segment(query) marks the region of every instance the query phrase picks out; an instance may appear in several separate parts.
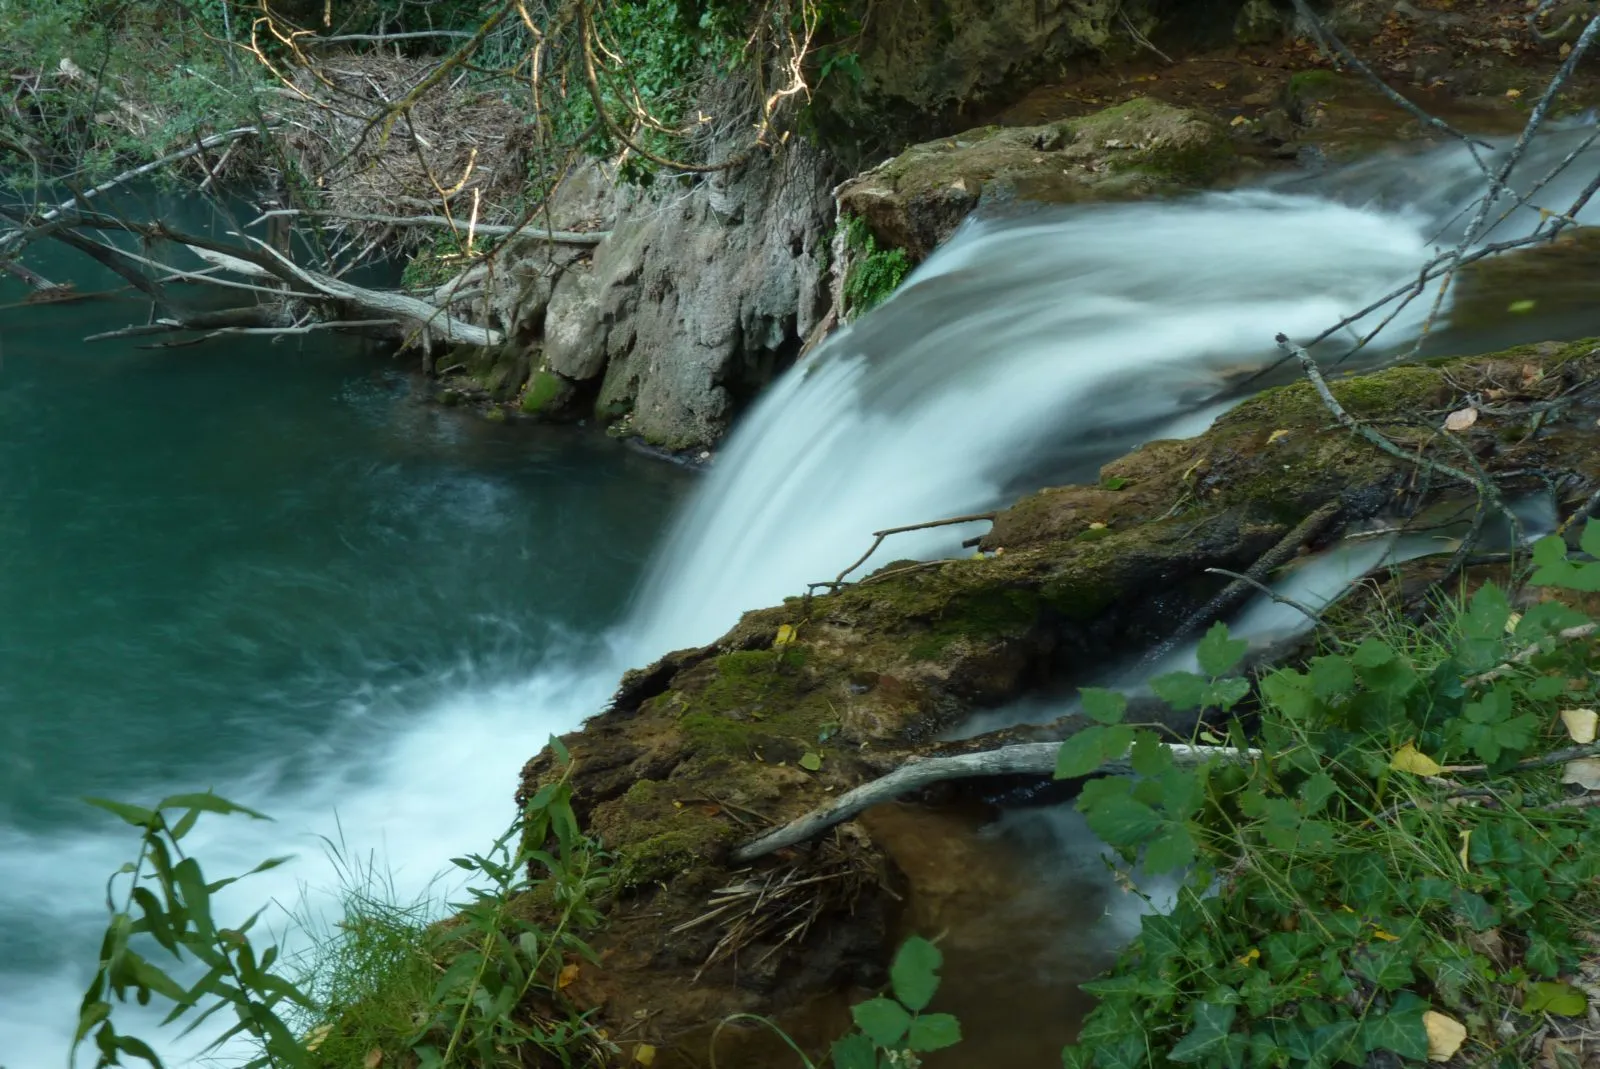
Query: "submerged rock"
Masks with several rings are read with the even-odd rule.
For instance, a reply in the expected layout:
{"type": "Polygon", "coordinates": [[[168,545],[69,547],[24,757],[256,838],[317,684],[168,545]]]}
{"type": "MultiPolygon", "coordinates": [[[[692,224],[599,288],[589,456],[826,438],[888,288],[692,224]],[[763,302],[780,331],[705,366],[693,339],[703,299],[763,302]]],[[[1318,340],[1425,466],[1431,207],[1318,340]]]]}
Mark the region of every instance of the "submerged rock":
{"type": "MultiPolygon", "coordinates": [[[[844,992],[877,981],[896,939],[894,921],[905,876],[872,840],[871,822],[851,824],[738,872],[730,871],[731,848],[937,746],[939,736],[974,712],[1071,684],[1086,673],[1168,637],[1228,583],[1206,569],[1247,570],[1315,512],[1333,516],[1327,539],[1343,524],[1381,514],[1402,516],[1444,495],[1472,497],[1472,490],[1390,455],[1336,423],[1308,383],[1268,391],[1234,408],[1198,439],[1152,443],[1107,467],[1100,485],[1041,490],[997,515],[979,557],[934,563],[900,562],[831,593],[748,613],[715,644],[677,652],[625,677],[611,707],[563,740],[573,756],[574,805],[581,821],[617,857],[619,894],[602,937],[605,1020],[648,1019],[643,1040],[672,1044],[697,1033],[707,1019],[738,1011],[778,1015],[804,1005],[795,1026],[811,1038],[832,1038],[816,1007],[835,1007],[832,1036],[843,1028],[844,992]],[[810,921],[797,936],[785,928],[734,932],[730,916],[702,920],[714,889],[785,876],[820,879],[810,921]],[[660,1004],[670,977],[695,980],[696,1000],[660,1004]],[[739,943],[737,956],[718,956],[725,937],[739,943]]],[[[1407,366],[1332,385],[1342,404],[1407,450],[1459,462],[1436,428],[1446,414],[1482,389],[1501,389],[1499,414],[1486,412],[1461,440],[1484,467],[1582,501],[1600,480],[1600,437],[1592,399],[1576,388],[1600,373],[1600,348],[1589,342],[1522,349],[1431,366],[1407,366]]],[[[555,773],[544,753],[527,764],[519,797],[528,798],[555,773]]]]}

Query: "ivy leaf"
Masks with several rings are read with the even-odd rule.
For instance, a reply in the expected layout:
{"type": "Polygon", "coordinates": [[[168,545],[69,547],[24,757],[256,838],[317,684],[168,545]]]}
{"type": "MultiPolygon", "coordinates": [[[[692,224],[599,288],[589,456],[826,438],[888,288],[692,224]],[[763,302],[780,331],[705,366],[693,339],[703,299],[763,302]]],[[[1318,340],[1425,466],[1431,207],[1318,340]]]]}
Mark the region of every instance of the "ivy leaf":
{"type": "Polygon", "coordinates": [[[940,1013],[917,1016],[911,1023],[907,1044],[911,1051],[921,1053],[944,1049],[960,1042],[962,1038],[958,1019],[951,1014],[940,1013]]]}
{"type": "Polygon", "coordinates": [[[1210,1002],[1201,1002],[1194,1008],[1193,1027],[1172,1049],[1168,1055],[1169,1060],[1180,1063],[1191,1063],[1198,1062],[1225,1045],[1237,1008],[1233,1005],[1220,1005],[1210,1002]]]}
{"type": "Polygon", "coordinates": [[[1386,942],[1363,948],[1352,955],[1352,964],[1361,975],[1385,991],[1395,991],[1413,981],[1413,971],[1410,962],[1411,952],[1400,943],[1386,942]]]}
{"type": "Polygon", "coordinates": [[[1406,991],[1396,996],[1393,1006],[1386,1012],[1371,1011],[1361,1024],[1362,1047],[1367,1051],[1388,1050],[1408,1059],[1425,1060],[1429,1052],[1428,1034],[1423,1017],[1428,1005],[1412,992],[1406,991]]]}
{"type": "Polygon", "coordinates": [[[895,996],[904,1007],[914,1012],[921,1011],[930,1003],[940,984],[939,970],[942,964],[942,953],[935,945],[921,936],[913,935],[904,942],[896,954],[890,969],[891,984],[895,996]]]}
{"type": "Polygon", "coordinates": [[[1305,815],[1312,816],[1321,810],[1329,799],[1337,792],[1337,785],[1333,778],[1325,772],[1319,771],[1307,780],[1300,788],[1300,797],[1304,807],[1305,815]]]}
{"type": "Polygon", "coordinates": [[[1127,705],[1126,696],[1122,693],[1101,688],[1085,688],[1080,691],[1084,715],[1102,724],[1117,724],[1123,719],[1127,705]]]}
{"type": "Polygon", "coordinates": [[[1573,1017],[1583,1016],[1588,1010],[1588,998],[1582,990],[1570,984],[1554,982],[1538,982],[1528,984],[1521,1010],[1528,1015],[1544,1012],[1560,1016],[1573,1017]]]}
{"type": "Polygon", "coordinates": [[[1202,672],[1213,678],[1221,677],[1236,667],[1247,652],[1249,644],[1247,640],[1230,638],[1227,626],[1217,621],[1208,631],[1198,644],[1197,657],[1202,672]]]}
{"type": "Polygon", "coordinates": [[[884,1048],[895,1048],[906,1035],[912,1023],[912,1017],[897,1001],[883,997],[878,997],[852,1007],[852,1015],[858,1027],[878,1046],[884,1048]]]}

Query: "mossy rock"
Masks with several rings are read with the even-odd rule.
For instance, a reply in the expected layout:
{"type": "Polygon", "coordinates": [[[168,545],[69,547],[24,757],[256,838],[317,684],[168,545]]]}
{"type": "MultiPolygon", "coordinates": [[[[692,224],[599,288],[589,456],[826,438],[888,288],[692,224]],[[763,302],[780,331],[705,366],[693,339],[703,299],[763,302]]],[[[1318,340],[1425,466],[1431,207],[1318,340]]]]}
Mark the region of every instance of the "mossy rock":
{"type": "Polygon", "coordinates": [[[988,126],[912,147],[888,163],[847,182],[837,194],[841,211],[863,219],[877,241],[888,248],[903,249],[914,261],[926,257],[978,205],[1016,200],[1045,203],[1128,200],[1163,195],[1214,184],[1233,172],[1238,160],[1226,130],[1209,116],[1146,98],[1137,98],[1082,118],[1031,127],[988,126]]]}
{"type": "Polygon", "coordinates": [[[576,396],[576,387],[558,374],[545,370],[534,371],[519,402],[519,409],[526,415],[549,419],[562,417],[569,402],[576,396]]]}

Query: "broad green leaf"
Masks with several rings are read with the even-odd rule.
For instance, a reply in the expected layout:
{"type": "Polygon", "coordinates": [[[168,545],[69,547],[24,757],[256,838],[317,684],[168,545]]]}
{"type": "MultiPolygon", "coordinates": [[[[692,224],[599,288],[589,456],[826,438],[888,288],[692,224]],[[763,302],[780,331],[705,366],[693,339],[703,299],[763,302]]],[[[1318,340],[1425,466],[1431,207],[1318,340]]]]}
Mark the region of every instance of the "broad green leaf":
{"type": "Polygon", "coordinates": [[[1230,677],[1215,680],[1206,687],[1203,703],[1208,708],[1214,707],[1225,711],[1230,710],[1249,694],[1250,686],[1248,680],[1240,677],[1230,677]]]}
{"type": "Polygon", "coordinates": [[[1297,721],[1309,719],[1318,707],[1311,679],[1291,669],[1282,669],[1265,676],[1259,685],[1263,697],[1287,719],[1297,721]]]}
{"type": "Polygon", "coordinates": [[[1127,725],[1097,726],[1085,729],[1070,737],[1063,743],[1059,752],[1054,778],[1061,779],[1081,777],[1097,770],[1110,761],[1119,759],[1126,754],[1134,738],[1135,730],[1127,725]]]}
{"type": "Polygon", "coordinates": [[[1085,688],[1081,691],[1082,709],[1086,716],[1102,724],[1115,724],[1121,721],[1125,713],[1127,705],[1126,696],[1122,693],[1101,688],[1085,688]]]}
{"type": "Polygon", "coordinates": [[[1311,660],[1309,675],[1313,691],[1317,697],[1324,699],[1347,693],[1353,689],[1355,684],[1354,672],[1350,661],[1342,656],[1320,656],[1311,660]]]}
{"type": "Polygon", "coordinates": [[[1213,678],[1220,677],[1237,667],[1250,646],[1247,640],[1230,638],[1227,626],[1217,621],[1208,631],[1198,644],[1197,657],[1202,672],[1213,678]]]}
{"type": "Polygon", "coordinates": [[[1374,637],[1369,637],[1362,642],[1353,655],[1352,660],[1355,665],[1362,668],[1376,668],[1387,664],[1395,659],[1395,652],[1388,644],[1374,637]]]}
{"type": "Polygon", "coordinates": [[[1077,802],[1077,808],[1084,813],[1091,829],[1108,845],[1121,848],[1140,846],[1167,823],[1153,808],[1131,797],[1126,779],[1114,777],[1090,781],[1085,784],[1077,802]]]}
{"type": "Polygon", "coordinates": [[[1299,794],[1304,807],[1304,815],[1311,816],[1321,811],[1326,803],[1337,791],[1337,785],[1333,778],[1325,772],[1318,771],[1301,786],[1299,794]]]}
{"type": "Polygon", "coordinates": [[[1192,1028],[1172,1049],[1168,1055],[1169,1060],[1181,1063],[1199,1062],[1224,1045],[1238,1008],[1233,1005],[1218,1005],[1209,1001],[1196,1004],[1194,1011],[1192,1028]]]}
{"type": "Polygon", "coordinates": [[[1531,643],[1565,629],[1582,625],[1589,620],[1584,614],[1557,600],[1542,601],[1529,608],[1523,615],[1517,626],[1516,637],[1520,643],[1531,643]]]}
{"type": "Polygon", "coordinates": [[[1521,1009],[1524,1014],[1530,1015],[1542,1012],[1569,1017],[1583,1016],[1588,1010],[1588,1000],[1584,991],[1570,984],[1555,982],[1538,982],[1528,984],[1521,1009]]]}
{"type": "Polygon", "coordinates": [[[1178,824],[1168,828],[1149,843],[1143,859],[1143,867],[1149,875],[1157,876],[1183,868],[1195,860],[1196,852],[1194,840],[1187,826],[1178,824]]]}
{"type": "Polygon", "coordinates": [[[1593,519],[1588,519],[1580,536],[1580,547],[1585,554],[1595,558],[1600,558],[1600,523],[1593,519]]]}
{"type": "Polygon", "coordinates": [[[878,1069],[878,1060],[877,1049],[870,1038],[860,1032],[854,1032],[834,1042],[831,1047],[833,1069],[878,1069]]]}
{"type": "Polygon", "coordinates": [[[1149,682],[1153,692],[1175,710],[1180,712],[1202,708],[1205,703],[1208,681],[1203,677],[1189,672],[1175,672],[1156,677],[1149,682]]]}
{"type": "Polygon", "coordinates": [[[1132,770],[1138,775],[1148,777],[1158,776],[1174,766],[1171,751],[1153,731],[1139,731],[1135,737],[1130,754],[1132,770]]]}
{"type": "Polygon", "coordinates": [[[942,963],[942,953],[934,944],[920,936],[912,935],[902,945],[896,954],[890,969],[891,985],[895,996],[904,1007],[914,1012],[921,1011],[930,1003],[939,986],[940,980],[938,971],[942,963]]]}
{"type": "Polygon", "coordinates": [[[891,999],[879,997],[852,1007],[852,1015],[857,1025],[877,1046],[885,1048],[896,1048],[908,1031],[912,1020],[911,1015],[897,1002],[891,999]]]}
{"type": "Polygon", "coordinates": [[[958,1019],[952,1015],[944,1013],[919,1015],[912,1021],[906,1045],[911,1051],[921,1053],[944,1049],[959,1043],[962,1038],[958,1019]]]}

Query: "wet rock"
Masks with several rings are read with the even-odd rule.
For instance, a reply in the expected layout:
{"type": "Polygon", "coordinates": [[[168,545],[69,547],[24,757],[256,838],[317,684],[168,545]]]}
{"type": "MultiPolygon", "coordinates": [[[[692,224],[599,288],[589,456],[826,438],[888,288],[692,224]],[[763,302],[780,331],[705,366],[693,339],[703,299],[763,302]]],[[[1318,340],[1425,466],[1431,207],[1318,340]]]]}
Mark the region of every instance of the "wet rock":
{"type": "Polygon", "coordinates": [[[1209,116],[1139,97],[1087,117],[1034,127],[985,127],[910,148],[896,158],[842,185],[836,193],[840,211],[862,218],[880,241],[904,249],[917,259],[927,256],[977,206],[1016,200],[1051,203],[1133,199],[1211,185],[1230,171],[1237,161],[1225,129],[1209,116]]]}
{"type": "Polygon", "coordinates": [[[544,318],[544,356],[547,368],[575,381],[591,380],[604,372],[607,353],[592,328],[597,316],[598,298],[595,278],[588,270],[574,269],[566,272],[555,286],[544,318]]]}

